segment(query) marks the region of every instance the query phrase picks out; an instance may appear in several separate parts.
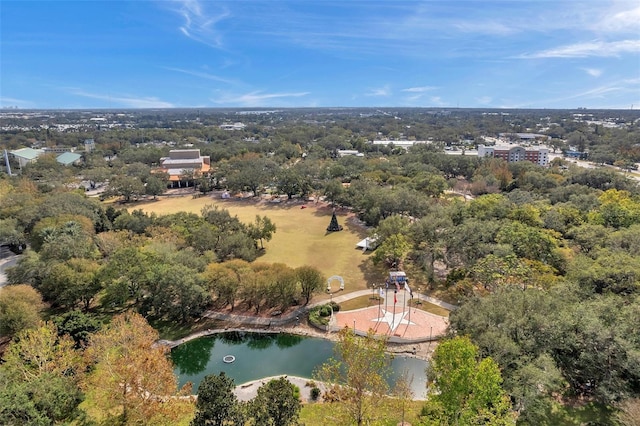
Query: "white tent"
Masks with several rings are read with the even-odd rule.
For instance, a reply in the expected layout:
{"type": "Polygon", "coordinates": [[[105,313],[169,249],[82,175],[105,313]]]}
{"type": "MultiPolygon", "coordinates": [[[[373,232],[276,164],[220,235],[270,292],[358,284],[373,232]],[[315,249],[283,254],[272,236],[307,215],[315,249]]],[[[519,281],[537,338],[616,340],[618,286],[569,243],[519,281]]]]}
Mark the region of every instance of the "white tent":
{"type": "Polygon", "coordinates": [[[368,250],[374,250],[378,246],[377,242],[377,238],[367,237],[356,244],[356,247],[362,249],[364,253],[368,250]]]}

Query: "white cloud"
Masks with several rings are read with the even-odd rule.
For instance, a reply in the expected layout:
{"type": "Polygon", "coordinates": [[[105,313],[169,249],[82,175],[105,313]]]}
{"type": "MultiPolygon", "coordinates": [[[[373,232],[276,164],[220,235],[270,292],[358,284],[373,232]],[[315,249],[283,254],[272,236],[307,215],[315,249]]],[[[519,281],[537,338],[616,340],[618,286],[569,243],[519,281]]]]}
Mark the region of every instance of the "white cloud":
{"type": "Polygon", "coordinates": [[[627,10],[606,14],[594,27],[594,29],[602,31],[613,32],[631,31],[637,34],[640,23],[640,5],[634,9],[627,10]]]}
{"type": "Polygon", "coordinates": [[[212,3],[195,0],[177,0],[173,2],[179,6],[172,10],[183,18],[183,24],[178,27],[179,31],[186,36],[194,40],[216,48],[221,48],[223,44],[220,32],[216,28],[217,23],[231,16],[231,13],[225,8],[216,14],[205,10],[205,6],[211,5],[212,3]]]}
{"type": "Polygon", "coordinates": [[[416,94],[418,95],[414,95],[406,97],[406,101],[410,102],[414,102],[419,100],[421,99],[423,95],[421,94],[416,94]]]}
{"type": "Polygon", "coordinates": [[[422,93],[430,91],[437,89],[436,87],[430,86],[422,86],[418,87],[413,87],[400,90],[403,92],[418,93],[422,93]]]}
{"type": "Polygon", "coordinates": [[[484,105],[488,105],[492,103],[493,98],[489,96],[483,96],[479,98],[476,98],[476,102],[479,104],[484,105]]]}
{"type": "Polygon", "coordinates": [[[170,102],[162,101],[155,97],[146,97],[116,96],[92,93],[87,92],[80,89],[71,89],[69,92],[77,96],[107,101],[110,107],[112,103],[118,104],[117,106],[132,108],[173,108],[176,106],[170,102]]]}
{"type": "Polygon", "coordinates": [[[603,71],[599,69],[591,68],[583,68],[584,71],[589,75],[593,77],[599,77],[602,75],[603,71]]]}
{"type": "Polygon", "coordinates": [[[629,79],[623,79],[609,82],[598,87],[592,88],[571,94],[558,98],[544,100],[543,105],[551,105],[568,101],[578,100],[587,101],[596,99],[597,100],[609,99],[610,97],[620,93],[640,93],[640,78],[633,78],[629,79]]]}
{"type": "Polygon", "coordinates": [[[165,69],[190,75],[219,82],[229,84],[240,84],[239,82],[212,74],[199,71],[185,70],[185,69],[169,67],[164,67],[165,69]]]}
{"type": "Polygon", "coordinates": [[[527,59],[550,58],[568,58],[591,57],[595,56],[600,57],[605,57],[618,56],[623,53],[635,53],[640,52],[640,39],[636,40],[625,40],[610,42],[596,41],[567,45],[534,53],[520,55],[519,58],[527,59]]]}
{"type": "MultiPolygon", "coordinates": [[[[264,93],[259,91],[252,92],[240,95],[226,95],[216,99],[211,99],[211,101],[217,104],[222,104],[236,106],[260,106],[267,105],[263,102],[275,99],[294,98],[306,96],[310,94],[310,92],[296,92],[274,93],[264,93]]],[[[270,102],[269,105],[273,105],[270,102]]]]}
{"type": "Polygon", "coordinates": [[[372,89],[364,95],[367,95],[365,96],[383,97],[387,97],[391,95],[391,90],[388,86],[384,86],[384,87],[372,89]]]}
{"type": "Polygon", "coordinates": [[[478,22],[470,21],[453,23],[452,27],[462,32],[478,34],[485,34],[503,36],[511,35],[522,30],[519,26],[506,23],[496,22],[498,21],[488,20],[490,21],[478,22]]]}

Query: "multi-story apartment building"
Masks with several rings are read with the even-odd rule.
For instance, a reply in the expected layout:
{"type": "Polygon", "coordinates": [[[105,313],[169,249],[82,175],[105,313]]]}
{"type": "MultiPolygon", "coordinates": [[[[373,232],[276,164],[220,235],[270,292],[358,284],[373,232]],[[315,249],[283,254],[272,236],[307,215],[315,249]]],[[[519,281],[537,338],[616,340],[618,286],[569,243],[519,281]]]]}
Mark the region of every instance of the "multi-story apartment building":
{"type": "Polygon", "coordinates": [[[518,146],[486,146],[481,143],[478,147],[478,157],[488,157],[501,158],[508,162],[529,161],[542,166],[548,166],[549,162],[549,149],[545,148],[535,148],[528,149],[518,146]]]}

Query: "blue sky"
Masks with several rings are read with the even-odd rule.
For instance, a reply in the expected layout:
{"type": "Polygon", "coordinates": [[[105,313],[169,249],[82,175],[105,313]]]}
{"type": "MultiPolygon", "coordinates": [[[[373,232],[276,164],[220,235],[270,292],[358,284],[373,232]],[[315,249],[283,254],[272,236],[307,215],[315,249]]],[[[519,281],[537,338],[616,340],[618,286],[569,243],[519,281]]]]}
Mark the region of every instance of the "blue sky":
{"type": "Polygon", "coordinates": [[[636,1],[455,1],[312,0],[160,1],[0,1],[0,106],[27,108],[159,108],[186,107],[405,107],[554,108],[640,108],[640,3],[636,1]]]}

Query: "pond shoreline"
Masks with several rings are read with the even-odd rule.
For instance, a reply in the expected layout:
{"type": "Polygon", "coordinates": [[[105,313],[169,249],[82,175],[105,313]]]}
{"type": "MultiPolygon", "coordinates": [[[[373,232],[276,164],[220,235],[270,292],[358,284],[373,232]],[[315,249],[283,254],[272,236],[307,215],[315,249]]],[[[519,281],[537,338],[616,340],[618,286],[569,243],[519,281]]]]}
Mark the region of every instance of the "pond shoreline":
{"type": "MultiPolygon", "coordinates": [[[[311,389],[314,384],[324,393],[327,389],[325,384],[314,379],[311,374],[290,371],[285,373],[278,365],[271,369],[267,369],[244,379],[237,380],[233,392],[240,401],[248,401],[256,397],[258,388],[273,379],[283,377],[300,389],[300,396],[303,403],[323,403],[322,399],[314,401],[311,397],[311,389]]],[[[175,341],[163,340],[156,342],[172,348],[178,348],[182,345],[196,340],[202,337],[208,337],[219,340],[221,334],[230,333],[239,333],[248,334],[255,333],[273,337],[269,339],[280,339],[280,337],[295,336],[305,337],[317,341],[321,340],[334,343],[338,341],[338,332],[328,333],[315,330],[311,327],[305,326],[266,330],[257,328],[219,328],[203,330],[175,341]]],[[[413,353],[412,348],[407,348],[403,345],[391,344],[387,349],[387,353],[393,356],[392,366],[399,361],[403,367],[410,359],[420,362],[429,363],[428,359],[413,353]]],[[[246,363],[248,358],[242,355],[243,351],[234,346],[233,348],[224,347],[216,354],[218,365],[224,365],[219,363],[219,358],[226,354],[246,363]]],[[[193,377],[182,377],[182,370],[180,374],[181,380],[192,383],[194,387],[192,393],[197,396],[197,385],[202,378],[195,373],[193,377]]],[[[413,389],[413,400],[422,400],[426,398],[423,387],[413,389]]],[[[398,365],[391,367],[393,371],[406,371],[398,365]]],[[[423,378],[418,378],[416,383],[420,386],[423,378]]],[[[233,373],[220,369],[232,377],[233,373]]],[[[215,370],[208,367],[206,371],[211,372],[215,370]]],[[[175,368],[180,368],[180,361],[175,368]]],[[[243,341],[245,337],[239,336],[243,341]]],[[[330,351],[326,356],[331,356],[330,351]]],[[[424,366],[420,371],[424,372],[424,366]]]]}
{"type": "MultiPolygon", "coordinates": [[[[161,339],[156,343],[172,349],[189,341],[200,338],[228,332],[256,333],[271,334],[280,334],[284,333],[307,337],[312,337],[319,338],[335,342],[338,341],[338,333],[334,332],[320,330],[310,325],[304,324],[299,324],[291,326],[285,326],[265,328],[247,327],[234,327],[216,328],[204,330],[194,333],[177,340],[171,340],[161,339]]],[[[423,342],[421,343],[388,343],[386,351],[391,354],[401,355],[419,359],[429,361],[434,350],[438,342],[423,342]]]]}

